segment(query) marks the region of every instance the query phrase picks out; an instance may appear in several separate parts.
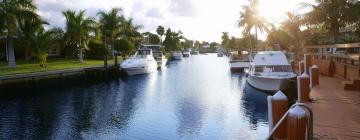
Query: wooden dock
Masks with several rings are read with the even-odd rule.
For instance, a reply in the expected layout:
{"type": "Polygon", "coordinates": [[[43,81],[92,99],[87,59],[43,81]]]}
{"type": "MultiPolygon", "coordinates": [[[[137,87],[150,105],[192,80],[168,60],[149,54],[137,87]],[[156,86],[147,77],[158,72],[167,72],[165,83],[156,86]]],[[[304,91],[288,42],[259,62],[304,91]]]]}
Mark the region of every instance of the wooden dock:
{"type": "Polygon", "coordinates": [[[356,91],[348,91],[344,90],[344,86],[342,83],[343,80],[339,78],[333,78],[325,76],[320,76],[320,85],[315,87],[311,89],[310,97],[315,101],[309,104],[314,112],[314,139],[326,139],[337,140],[335,139],[344,140],[360,140],[360,92],[356,91]]]}

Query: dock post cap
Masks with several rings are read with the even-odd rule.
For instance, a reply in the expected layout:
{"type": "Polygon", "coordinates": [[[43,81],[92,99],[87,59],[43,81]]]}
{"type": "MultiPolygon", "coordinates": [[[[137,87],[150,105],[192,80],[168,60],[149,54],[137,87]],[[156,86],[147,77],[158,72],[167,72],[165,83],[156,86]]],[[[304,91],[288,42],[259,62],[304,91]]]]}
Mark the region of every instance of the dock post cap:
{"type": "Polygon", "coordinates": [[[305,78],[309,78],[309,75],[305,72],[299,77],[305,78]]]}
{"type": "Polygon", "coordinates": [[[314,65],[310,68],[318,68],[318,66],[316,65],[314,65]]]}
{"type": "Polygon", "coordinates": [[[289,112],[289,116],[292,116],[303,117],[307,116],[307,112],[299,106],[295,106],[295,107],[290,109],[289,112]]]}
{"type": "Polygon", "coordinates": [[[273,95],[273,99],[276,100],[287,100],[287,98],[285,94],[280,90],[275,94],[273,95]]]}

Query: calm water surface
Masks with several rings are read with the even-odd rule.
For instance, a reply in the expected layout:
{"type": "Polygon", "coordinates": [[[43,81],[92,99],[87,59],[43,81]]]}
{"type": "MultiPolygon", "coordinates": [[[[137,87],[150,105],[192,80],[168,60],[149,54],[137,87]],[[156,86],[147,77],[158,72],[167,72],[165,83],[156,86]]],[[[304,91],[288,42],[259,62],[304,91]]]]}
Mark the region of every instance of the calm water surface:
{"type": "Polygon", "coordinates": [[[0,139],[131,139],[187,139],[264,139],[268,132],[266,94],[255,90],[246,84],[245,76],[238,74],[230,74],[227,57],[219,58],[215,54],[191,56],[180,61],[172,61],[167,68],[153,74],[136,76],[96,84],[73,87],[60,87],[56,90],[29,91],[32,96],[18,96],[0,100],[0,139]]]}

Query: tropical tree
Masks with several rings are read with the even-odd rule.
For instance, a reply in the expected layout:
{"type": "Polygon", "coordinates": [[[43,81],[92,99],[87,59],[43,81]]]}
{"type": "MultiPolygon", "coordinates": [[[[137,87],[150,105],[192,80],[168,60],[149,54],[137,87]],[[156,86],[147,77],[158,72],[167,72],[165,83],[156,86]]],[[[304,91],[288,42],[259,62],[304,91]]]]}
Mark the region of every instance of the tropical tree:
{"type": "Polygon", "coordinates": [[[35,37],[34,37],[36,33],[39,29],[42,29],[44,24],[48,24],[47,22],[42,20],[40,16],[35,13],[36,12],[32,13],[28,12],[28,13],[22,15],[18,15],[18,24],[20,33],[18,36],[19,39],[21,43],[19,43],[19,46],[22,46],[25,50],[25,60],[30,60],[31,58],[33,48],[34,50],[33,42],[35,37]]]}
{"type": "Polygon", "coordinates": [[[80,62],[83,63],[83,49],[87,49],[87,46],[91,38],[90,34],[93,30],[93,28],[96,22],[95,22],[94,18],[90,17],[85,17],[85,10],[81,10],[81,11],[77,13],[74,11],[68,10],[63,12],[64,17],[65,15],[66,21],[66,31],[65,35],[68,37],[69,41],[77,45],[78,49],[78,57],[80,62]]]}
{"type": "Polygon", "coordinates": [[[346,26],[347,21],[349,21],[349,17],[348,10],[349,12],[349,7],[354,4],[355,0],[315,0],[316,4],[306,3],[301,3],[300,5],[305,8],[311,8],[311,11],[305,14],[305,21],[309,24],[313,24],[320,25],[324,27],[329,30],[332,37],[333,43],[339,42],[338,41],[338,36],[340,28],[346,26]]]}
{"type": "Polygon", "coordinates": [[[130,41],[129,41],[126,39],[119,39],[121,40],[117,40],[115,43],[115,47],[116,49],[121,51],[124,58],[127,56],[125,55],[130,55],[135,49],[134,43],[133,45],[130,41]]]}
{"type": "Polygon", "coordinates": [[[145,32],[144,34],[143,32],[144,40],[145,41],[148,43],[153,44],[159,44],[161,41],[160,37],[157,35],[149,32],[145,32]]]}
{"type": "Polygon", "coordinates": [[[0,35],[4,35],[8,49],[11,50],[9,54],[8,53],[9,57],[8,65],[12,67],[16,67],[14,52],[13,43],[11,39],[17,36],[18,27],[19,23],[18,23],[20,18],[21,20],[22,15],[33,16],[35,16],[35,12],[36,7],[32,0],[2,0],[0,3],[0,35]]]}
{"type": "Polygon", "coordinates": [[[46,67],[46,65],[49,49],[55,45],[54,38],[55,40],[55,32],[51,30],[50,31],[46,31],[43,29],[39,29],[35,34],[34,44],[35,54],[36,54],[40,64],[40,67],[46,67]]]}
{"type": "Polygon", "coordinates": [[[102,31],[103,38],[105,45],[110,46],[111,50],[111,58],[115,55],[114,52],[114,44],[116,39],[120,36],[121,30],[121,25],[124,18],[122,15],[119,15],[122,10],[123,9],[116,8],[114,8],[108,12],[102,11],[98,12],[100,27],[101,33],[102,31]]]}
{"type": "Polygon", "coordinates": [[[168,28],[165,34],[165,38],[163,43],[165,47],[166,52],[167,51],[171,51],[180,50],[181,48],[180,39],[181,39],[185,38],[182,36],[182,32],[181,31],[175,32],[170,30],[172,29],[168,28]]]}
{"type": "MultiPolygon", "coordinates": [[[[292,43],[295,47],[295,60],[297,57],[299,48],[300,48],[303,42],[303,38],[302,33],[300,29],[300,27],[303,23],[303,21],[300,15],[295,15],[295,14],[291,12],[287,12],[286,14],[287,16],[287,20],[286,20],[282,23],[282,27],[281,28],[293,39],[291,39],[293,43],[292,43]]],[[[276,33],[279,35],[285,36],[282,34],[284,33],[278,32],[276,33]]]]}
{"type": "Polygon", "coordinates": [[[158,34],[160,39],[160,43],[162,43],[162,36],[163,36],[165,32],[165,28],[162,26],[158,26],[156,30],[157,34],[158,34]]]}
{"type": "Polygon", "coordinates": [[[122,27],[122,38],[124,38],[129,41],[133,44],[138,45],[138,43],[142,38],[142,34],[137,30],[139,30],[144,27],[142,25],[138,25],[134,24],[133,20],[134,19],[131,18],[123,20],[122,27]]]}
{"type": "Polygon", "coordinates": [[[267,24],[267,23],[264,18],[259,15],[259,11],[258,8],[259,4],[258,0],[249,0],[249,4],[247,5],[243,5],[243,8],[244,10],[240,12],[240,18],[237,23],[240,28],[243,28],[243,33],[248,35],[250,43],[253,48],[256,48],[256,42],[252,42],[250,36],[251,38],[251,31],[254,27],[255,29],[255,35],[256,41],[258,40],[257,33],[258,35],[258,30],[261,32],[268,31],[267,24]]]}
{"type": "Polygon", "coordinates": [[[230,40],[228,32],[222,32],[222,37],[221,35],[222,42],[221,43],[222,47],[227,48],[225,49],[229,49],[228,46],[229,40],[230,40]]]}

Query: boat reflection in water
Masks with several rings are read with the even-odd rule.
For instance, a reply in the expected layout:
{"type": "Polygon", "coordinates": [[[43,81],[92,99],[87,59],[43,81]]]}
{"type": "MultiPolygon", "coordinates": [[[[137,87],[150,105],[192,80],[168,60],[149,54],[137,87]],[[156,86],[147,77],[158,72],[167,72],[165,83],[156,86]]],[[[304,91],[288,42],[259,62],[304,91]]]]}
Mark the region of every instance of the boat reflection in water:
{"type": "Polygon", "coordinates": [[[231,74],[228,63],[228,57],[219,57],[215,54],[208,55],[195,55],[187,59],[171,62],[167,69],[148,75],[137,75],[121,79],[113,80],[101,83],[87,84],[59,89],[48,89],[44,90],[28,89],[26,95],[17,95],[0,99],[0,139],[264,139],[268,132],[266,94],[254,90],[246,84],[246,78],[240,74],[231,74]]]}

